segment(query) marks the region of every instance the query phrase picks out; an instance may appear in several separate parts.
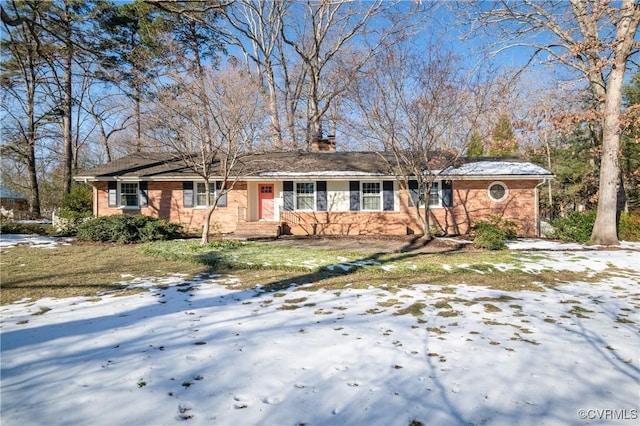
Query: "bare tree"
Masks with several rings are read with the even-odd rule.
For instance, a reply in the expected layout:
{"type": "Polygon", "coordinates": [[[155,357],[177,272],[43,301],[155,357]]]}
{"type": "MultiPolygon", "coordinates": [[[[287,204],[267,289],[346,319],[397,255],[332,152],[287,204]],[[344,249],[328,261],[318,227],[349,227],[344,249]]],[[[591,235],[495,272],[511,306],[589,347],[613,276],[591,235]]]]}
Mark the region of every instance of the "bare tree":
{"type": "Polygon", "coordinates": [[[211,218],[220,198],[229,192],[242,175],[251,145],[259,138],[264,125],[263,103],[260,97],[253,95],[251,79],[238,70],[231,68],[218,72],[203,68],[199,83],[190,78],[178,75],[172,75],[172,84],[158,91],[158,100],[153,116],[154,132],[150,135],[160,145],[178,159],[182,161],[184,165],[202,178],[204,182],[205,200],[206,209],[201,242],[205,245],[208,240],[211,218]],[[219,183],[218,188],[212,187],[214,177],[219,183]]]}
{"type": "MultiPolygon", "coordinates": [[[[257,76],[261,87],[267,97],[270,116],[270,123],[274,146],[278,149],[283,149],[283,132],[280,115],[279,100],[277,84],[277,51],[280,46],[280,33],[284,15],[290,3],[285,2],[262,0],[256,1],[242,0],[231,5],[226,11],[225,15],[230,25],[238,36],[230,32],[229,37],[255,65],[257,76]]],[[[287,62],[281,62],[280,67],[287,67],[287,62]]]]}
{"type": "Polygon", "coordinates": [[[485,100],[489,91],[484,84],[478,84],[463,71],[458,59],[437,49],[427,49],[427,57],[397,49],[378,58],[369,69],[369,76],[361,81],[350,93],[362,137],[373,142],[376,147],[383,150],[381,155],[416,197],[412,200],[426,239],[431,238],[429,201],[434,181],[439,178],[439,173],[457,161],[463,151],[464,145],[486,107],[485,100]],[[415,187],[410,187],[411,182],[416,182],[415,187]]]}
{"type": "Polygon", "coordinates": [[[104,153],[106,162],[110,162],[113,159],[111,141],[116,134],[125,130],[131,126],[134,119],[133,115],[128,114],[128,106],[123,102],[122,95],[109,93],[103,94],[98,94],[93,91],[89,90],[83,105],[84,110],[93,118],[100,137],[100,144],[104,153]]]}
{"type": "Polygon", "coordinates": [[[42,55],[43,46],[38,45],[42,30],[36,23],[38,17],[32,9],[12,4],[12,10],[6,11],[2,9],[4,33],[2,43],[2,73],[0,82],[2,86],[2,155],[5,161],[11,159],[18,163],[24,164],[28,178],[29,206],[31,215],[38,217],[41,213],[39,184],[37,170],[36,147],[41,137],[42,129],[52,117],[57,115],[54,110],[48,107],[42,90],[46,83],[46,63],[42,55]],[[18,18],[10,20],[9,12],[18,18]]]}
{"type": "Polygon", "coordinates": [[[505,0],[488,4],[484,2],[481,8],[474,1],[466,10],[473,12],[471,17],[477,31],[488,30],[493,40],[501,40],[498,51],[513,47],[530,47],[534,49],[534,56],[544,54],[549,62],[563,65],[584,78],[597,100],[597,109],[602,125],[602,147],[599,194],[596,220],[591,239],[595,244],[612,245],[618,244],[616,224],[618,186],[620,173],[618,154],[620,143],[620,117],[622,105],[622,90],[627,64],[631,56],[638,52],[640,45],[636,38],[640,19],[640,4],[633,0],[624,0],[614,3],[607,1],[572,0],[568,2],[552,0],[524,0],[511,2],[505,0]]]}
{"type": "Polygon", "coordinates": [[[365,3],[340,0],[329,2],[280,2],[240,0],[226,8],[225,15],[231,27],[229,37],[241,49],[255,71],[268,100],[273,141],[277,148],[299,149],[302,139],[308,142],[323,135],[322,123],[333,103],[361,73],[362,67],[372,58],[411,34],[429,16],[426,12],[431,6],[377,0],[365,3]]]}
{"type": "Polygon", "coordinates": [[[316,2],[307,0],[305,4],[289,10],[289,24],[281,26],[281,36],[285,44],[291,47],[301,60],[306,76],[306,89],[304,95],[307,101],[308,143],[323,136],[322,120],[335,98],[345,91],[352,82],[361,74],[361,70],[369,60],[407,37],[428,16],[427,12],[432,5],[424,6],[419,2],[403,9],[399,8],[397,2],[376,1],[365,3],[343,1],[325,2],[316,2]],[[358,50],[358,55],[350,55],[348,73],[343,69],[340,80],[335,79],[332,85],[326,84],[332,66],[340,62],[340,55],[351,50],[358,50]]]}

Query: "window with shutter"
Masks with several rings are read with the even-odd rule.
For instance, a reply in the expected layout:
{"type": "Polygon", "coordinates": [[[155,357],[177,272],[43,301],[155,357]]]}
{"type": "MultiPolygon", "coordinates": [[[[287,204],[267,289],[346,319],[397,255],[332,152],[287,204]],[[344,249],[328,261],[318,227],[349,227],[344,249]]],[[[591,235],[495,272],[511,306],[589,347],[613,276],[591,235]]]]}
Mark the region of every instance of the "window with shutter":
{"type": "Polygon", "coordinates": [[[301,183],[299,181],[296,185],[296,191],[295,195],[296,201],[296,210],[314,210],[314,183],[309,182],[305,182],[301,183]]]}
{"type": "Polygon", "coordinates": [[[139,201],[138,184],[137,182],[133,183],[129,182],[124,182],[120,184],[120,203],[122,207],[127,208],[135,208],[139,207],[139,201]]]}

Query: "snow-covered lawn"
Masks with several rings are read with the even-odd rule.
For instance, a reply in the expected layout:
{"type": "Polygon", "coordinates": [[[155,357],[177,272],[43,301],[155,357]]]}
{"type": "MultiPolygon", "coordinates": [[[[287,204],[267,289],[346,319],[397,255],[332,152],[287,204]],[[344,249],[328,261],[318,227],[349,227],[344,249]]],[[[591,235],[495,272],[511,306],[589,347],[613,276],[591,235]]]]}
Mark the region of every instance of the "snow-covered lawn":
{"type": "Polygon", "coordinates": [[[190,281],[179,275],[164,281],[131,277],[122,277],[151,291],[123,297],[29,300],[1,307],[1,425],[56,424],[79,425],[97,424],[310,425],[408,425],[413,421],[426,425],[637,424],[640,406],[640,271],[640,246],[631,244],[618,251],[541,251],[523,266],[533,274],[540,269],[611,272],[596,282],[570,282],[542,292],[503,292],[470,285],[437,286],[426,283],[394,292],[379,288],[311,291],[304,283],[279,293],[234,289],[235,277],[204,275],[190,281]]]}

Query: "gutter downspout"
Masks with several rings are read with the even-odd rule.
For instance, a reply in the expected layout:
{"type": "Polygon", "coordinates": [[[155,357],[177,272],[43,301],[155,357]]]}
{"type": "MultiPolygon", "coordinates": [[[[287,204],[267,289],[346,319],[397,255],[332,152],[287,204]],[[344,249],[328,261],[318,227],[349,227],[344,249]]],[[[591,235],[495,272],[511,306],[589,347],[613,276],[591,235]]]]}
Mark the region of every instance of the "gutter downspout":
{"type": "Polygon", "coordinates": [[[541,236],[541,232],[539,212],[539,187],[543,185],[547,182],[547,178],[543,178],[540,182],[540,183],[535,186],[535,198],[534,215],[536,227],[536,237],[540,237],[541,236]]]}

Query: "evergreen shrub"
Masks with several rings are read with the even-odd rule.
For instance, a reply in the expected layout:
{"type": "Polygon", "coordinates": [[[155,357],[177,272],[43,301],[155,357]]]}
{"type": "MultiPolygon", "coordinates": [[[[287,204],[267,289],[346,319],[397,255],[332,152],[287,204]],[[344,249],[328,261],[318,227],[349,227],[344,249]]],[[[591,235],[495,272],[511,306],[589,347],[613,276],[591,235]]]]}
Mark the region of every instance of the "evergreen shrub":
{"type": "Polygon", "coordinates": [[[514,222],[495,216],[488,219],[488,220],[479,222],[474,228],[474,232],[475,236],[473,241],[474,247],[490,250],[501,250],[506,248],[506,241],[514,239],[517,237],[517,227],[514,222]]]}
{"type": "Polygon", "coordinates": [[[131,243],[146,242],[179,238],[185,236],[181,225],[139,214],[133,215],[122,214],[124,215],[115,215],[91,219],[83,223],[78,226],[76,238],[79,240],[92,241],[122,243],[127,244],[131,243]]]}
{"type": "Polygon", "coordinates": [[[69,194],[66,194],[60,209],[58,216],[54,221],[54,226],[56,233],[66,235],[74,235],[77,231],[78,226],[87,220],[92,216],[92,189],[87,185],[74,185],[69,194]]]}
{"type": "Polygon", "coordinates": [[[551,223],[554,228],[554,230],[551,235],[554,238],[564,241],[572,242],[587,243],[590,239],[595,221],[596,213],[595,209],[582,213],[574,211],[569,211],[565,217],[561,217],[554,220],[551,223]]]}
{"type": "Polygon", "coordinates": [[[623,241],[640,241],[640,213],[622,213],[620,217],[618,233],[619,239],[623,241]]]}
{"type": "Polygon", "coordinates": [[[51,232],[51,227],[47,225],[37,224],[27,224],[12,222],[2,222],[0,225],[0,234],[30,234],[47,235],[51,232]]]}

